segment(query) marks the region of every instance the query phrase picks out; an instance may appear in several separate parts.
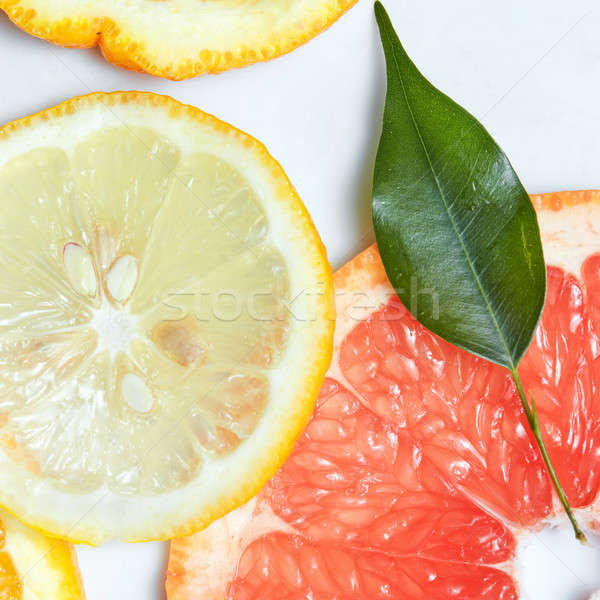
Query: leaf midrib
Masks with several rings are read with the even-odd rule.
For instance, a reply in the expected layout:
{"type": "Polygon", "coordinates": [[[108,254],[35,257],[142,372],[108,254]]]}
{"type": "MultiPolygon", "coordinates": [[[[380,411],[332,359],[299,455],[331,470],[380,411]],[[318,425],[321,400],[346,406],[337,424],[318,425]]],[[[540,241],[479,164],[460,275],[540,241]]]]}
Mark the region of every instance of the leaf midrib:
{"type": "Polygon", "coordinates": [[[388,33],[386,24],[384,31],[394,62],[397,71],[406,105],[411,118],[412,123],[432,174],[439,194],[452,227],[458,239],[470,269],[475,279],[477,286],[486,306],[503,345],[510,363],[511,370],[515,369],[513,358],[503,332],[499,324],[491,303],[484,289],[481,281],[476,270],[468,249],[464,243],[446,199],[443,190],[432,163],[431,158],[425,144],[407,96],[406,89],[393,42],[390,38],[388,33]]]}

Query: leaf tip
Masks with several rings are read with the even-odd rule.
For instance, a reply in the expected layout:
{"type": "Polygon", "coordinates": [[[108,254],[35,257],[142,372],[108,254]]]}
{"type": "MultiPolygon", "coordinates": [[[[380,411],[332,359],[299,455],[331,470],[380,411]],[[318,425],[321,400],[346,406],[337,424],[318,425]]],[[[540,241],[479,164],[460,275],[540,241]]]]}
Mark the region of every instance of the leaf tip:
{"type": "Polygon", "coordinates": [[[381,0],[376,0],[374,4],[374,9],[377,20],[381,25],[382,20],[386,18],[387,17],[389,18],[386,11],[384,6],[383,5],[380,1],[381,0]]]}

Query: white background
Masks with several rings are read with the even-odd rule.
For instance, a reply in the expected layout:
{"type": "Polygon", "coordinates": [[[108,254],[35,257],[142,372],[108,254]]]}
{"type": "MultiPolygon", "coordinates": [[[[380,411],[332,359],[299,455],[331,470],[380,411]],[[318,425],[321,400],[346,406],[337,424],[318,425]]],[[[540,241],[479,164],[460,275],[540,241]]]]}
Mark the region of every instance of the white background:
{"type": "MultiPolygon", "coordinates": [[[[120,70],[105,63],[97,50],[71,50],[58,48],[24,34],[0,16],[0,122],[5,123],[90,91],[142,89],[167,94],[208,111],[260,138],[283,165],[307,205],[328,248],[333,267],[338,267],[372,240],[369,217],[370,181],[384,94],[384,66],[370,0],[359,0],[359,4],[323,35],[285,57],[245,69],[178,83],[120,70]]],[[[386,6],[407,49],[424,74],[479,118],[508,154],[529,192],[600,187],[600,8],[594,9],[595,0],[389,0],[386,6]]],[[[78,550],[89,600],[162,600],[166,544],[125,545],[113,543],[99,549],[82,548],[78,550]]],[[[600,582],[600,552],[578,549],[567,532],[539,536],[526,557],[524,596],[530,600],[583,600],[600,582]]]]}

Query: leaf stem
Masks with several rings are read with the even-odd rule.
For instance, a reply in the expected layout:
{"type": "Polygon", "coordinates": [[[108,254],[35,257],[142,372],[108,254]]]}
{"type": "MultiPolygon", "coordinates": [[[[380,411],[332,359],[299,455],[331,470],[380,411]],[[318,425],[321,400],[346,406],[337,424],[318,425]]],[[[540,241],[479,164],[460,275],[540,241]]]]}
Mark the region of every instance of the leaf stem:
{"type": "Polygon", "coordinates": [[[528,402],[516,367],[510,370],[514,380],[528,421],[537,443],[557,493],[572,526],[577,540],[583,544],[587,544],[587,539],[584,533],[580,528],[567,499],[551,461],[541,433],[535,402],[535,400],[532,395],[531,402],[531,408],[528,402]]]}

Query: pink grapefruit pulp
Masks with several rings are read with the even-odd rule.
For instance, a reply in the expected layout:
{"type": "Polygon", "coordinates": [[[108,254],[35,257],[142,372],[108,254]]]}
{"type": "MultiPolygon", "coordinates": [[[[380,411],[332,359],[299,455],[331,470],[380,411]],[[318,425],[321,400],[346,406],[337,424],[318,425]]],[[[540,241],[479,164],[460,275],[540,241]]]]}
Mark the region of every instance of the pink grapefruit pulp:
{"type": "MultiPolygon", "coordinates": [[[[372,246],[335,274],[338,316],[334,359],[310,423],[288,461],[255,499],[198,534],[172,543],[167,583],[169,600],[380,600],[515,600],[520,596],[512,567],[520,534],[563,516],[508,372],[445,343],[419,325],[394,295],[385,276],[376,248],[372,246]]],[[[569,192],[533,197],[539,215],[548,269],[548,296],[542,321],[520,369],[526,391],[535,396],[544,437],[564,489],[582,524],[600,530],[596,505],[600,488],[600,192],[569,192]]]]}

